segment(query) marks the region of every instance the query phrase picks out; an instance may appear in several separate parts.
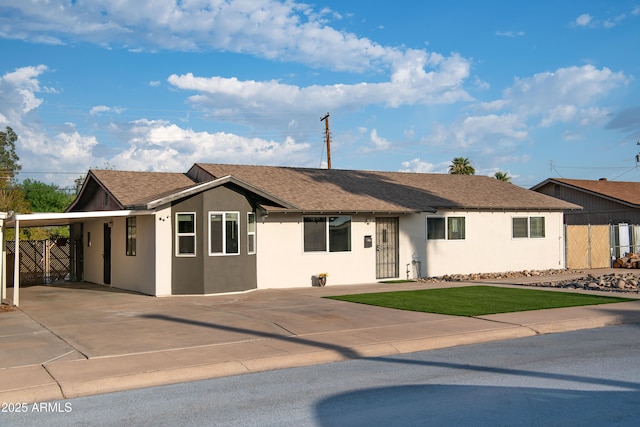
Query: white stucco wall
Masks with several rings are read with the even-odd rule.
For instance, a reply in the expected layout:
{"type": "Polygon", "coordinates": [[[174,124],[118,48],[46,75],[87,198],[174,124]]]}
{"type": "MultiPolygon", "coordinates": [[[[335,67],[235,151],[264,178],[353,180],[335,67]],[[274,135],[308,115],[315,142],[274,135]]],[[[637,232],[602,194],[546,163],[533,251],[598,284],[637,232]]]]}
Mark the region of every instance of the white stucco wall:
{"type": "Polygon", "coordinates": [[[111,233],[111,266],[111,286],[118,288],[144,293],[150,295],[155,295],[155,227],[153,215],[136,216],[136,256],[126,256],[126,217],[114,218],[111,233]]]}
{"type": "Polygon", "coordinates": [[[438,212],[436,216],[462,216],[466,218],[466,238],[462,240],[434,240],[426,242],[426,252],[424,276],[439,276],[447,274],[468,274],[472,273],[551,269],[564,268],[564,242],[562,220],[562,213],[554,212],[494,212],[450,211],[448,212],[438,212]],[[545,238],[512,238],[512,217],[545,217],[545,238]]]}
{"type": "MultiPolygon", "coordinates": [[[[156,267],[155,219],[153,215],[136,216],[137,235],[136,240],[136,256],[126,256],[126,217],[94,220],[85,222],[83,227],[84,275],[84,280],[95,283],[104,284],[104,224],[111,222],[111,281],[110,286],[156,296],[156,267]]],[[[170,262],[166,264],[170,267],[170,262]]],[[[170,281],[170,276],[166,279],[170,281]]]]}
{"type": "Polygon", "coordinates": [[[104,240],[103,229],[104,219],[86,221],[83,225],[83,280],[94,283],[104,284],[103,277],[103,244],[104,240]]]}
{"type": "Polygon", "coordinates": [[[258,288],[308,287],[312,285],[312,276],[322,273],[328,273],[327,285],[375,282],[375,225],[372,215],[352,215],[351,234],[352,248],[351,252],[342,252],[304,253],[303,248],[303,224],[301,215],[285,214],[271,214],[265,219],[257,218],[257,264],[258,288]],[[364,235],[371,235],[374,240],[372,247],[364,248],[364,235]],[[366,218],[371,219],[367,225],[366,218]]]}
{"type": "Polygon", "coordinates": [[[424,275],[424,262],[426,255],[426,248],[425,243],[426,235],[425,214],[407,214],[399,216],[399,226],[400,230],[399,241],[399,273],[398,278],[403,279],[414,279],[424,275]]]}
{"type": "Polygon", "coordinates": [[[172,232],[171,209],[172,208],[168,207],[157,211],[155,217],[155,257],[156,261],[155,268],[155,274],[156,286],[155,295],[160,296],[164,296],[171,295],[172,285],[171,287],[172,269],[171,271],[173,257],[172,240],[172,232]]]}

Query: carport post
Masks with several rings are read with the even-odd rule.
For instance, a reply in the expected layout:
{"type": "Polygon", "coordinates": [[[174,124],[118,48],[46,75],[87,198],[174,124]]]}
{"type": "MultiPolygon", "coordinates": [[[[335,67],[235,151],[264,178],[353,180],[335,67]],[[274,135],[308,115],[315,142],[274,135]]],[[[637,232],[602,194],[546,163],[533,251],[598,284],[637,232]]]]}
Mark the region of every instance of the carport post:
{"type": "Polygon", "coordinates": [[[7,218],[0,214],[0,234],[1,236],[0,241],[2,245],[0,252],[1,259],[0,260],[0,304],[3,303],[7,294],[6,289],[6,234],[4,231],[5,226],[4,221],[7,218]]]}
{"type": "Polygon", "coordinates": [[[15,222],[15,248],[14,255],[13,288],[14,286],[13,295],[13,306],[19,306],[19,280],[20,276],[19,251],[19,221],[16,217],[15,222]]]}

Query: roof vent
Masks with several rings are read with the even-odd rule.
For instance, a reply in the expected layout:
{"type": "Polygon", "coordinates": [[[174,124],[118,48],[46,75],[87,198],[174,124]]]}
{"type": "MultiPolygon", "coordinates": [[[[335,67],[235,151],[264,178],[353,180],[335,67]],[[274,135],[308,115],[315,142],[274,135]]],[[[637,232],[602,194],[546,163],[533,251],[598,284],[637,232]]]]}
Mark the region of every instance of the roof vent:
{"type": "Polygon", "coordinates": [[[599,181],[607,181],[607,178],[603,178],[605,177],[601,178],[600,177],[599,181]]]}

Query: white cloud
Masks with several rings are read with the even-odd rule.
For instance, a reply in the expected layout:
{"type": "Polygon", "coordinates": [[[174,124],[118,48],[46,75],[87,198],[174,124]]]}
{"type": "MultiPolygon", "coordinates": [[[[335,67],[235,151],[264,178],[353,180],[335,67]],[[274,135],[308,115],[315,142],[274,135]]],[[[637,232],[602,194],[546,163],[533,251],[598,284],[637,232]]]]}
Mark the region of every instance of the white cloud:
{"type": "Polygon", "coordinates": [[[252,55],[268,59],[299,62],[315,67],[326,67],[336,70],[358,71],[389,67],[402,52],[392,47],[385,47],[367,38],[333,28],[329,25],[330,19],[341,19],[340,15],[326,8],[317,13],[310,5],[293,1],[260,0],[244,1],[184,1],[164,0],[131,2],[99,0],[88,2],[69,2],[65,0],[52,0],[45,2],[11,2],[10,13],[1,14],[8,6],[0,6],[0,25],[2,37],[57,44],[84,41],[107,47],[114,46],[125,47],[131,51],[150,50],[221,50],[252,55]]]}
{"type": "Polygon", "coordinates": [[[557,122],[568,122],[575,118],[577,111],[576,107],[572,105],[559,105],[545,113],[540,124],[543,127],[547,127],[557,122]]]}
{"type": "Polygon", "coordinates": [[[444,163],[434,164],[429,162],[423,161],[418,158],[416,158],[409,161],[402,162],[402,166],[399,172],[406,172],[429,173],[446,173],[448,169],[448,163],[444,163]]]}
{"type": "Polygon", "coordinates": [[[280,83],[274,80],[261,82],[252,80],[242,81],[236,78],[212,77],[199,77],[189,73],[182,75],[172,75],[167,79],[171,85],[182,90],[195,91],[200,93],[189,98],[192,103],[206,111],[213,116],[233,121],[244,120],[243,115],[248,114],[252,116],[259,111],[269,111],[288,112],[306,115],[317,114],[317,110],[334,110],[338,109],[355,110],[367,105],[382,105],[392,107],[421,104],[428,105],[473,100],[464,89],[463,85],[470,72],[470,62],[455,53],[448,57],[412,50],[400,56],[389,81],[380,83],[337,84],[321,86],[317,85],[302,87],[280,83]]]}
{"type": "Polygon", "coordinates": [[[525,35],[526,34],[522,31],[496,31],[495,35],[502,37],[512,38],[521,37],[525,35]]]}
{"type": "Polygon", "coordinates": [[[511,109],[524,118],[541,115],[546,117],[542,120],[547,125],[551,123],[552,116],[548,116],[550,111],[560,109],[567,111],[571,109],[576,111],[575,117],[578,121],[581,117],[578,111],[590,106],[613,90],[628,83],[631,79],[621,72],[614,72],[607,68],[598,69],[591,65],[565,67],[552,72],[540,73],[528,78],[516,79],[513,86],[504,91],[502,107],[511,109]]]}
{"type": "Polygon", "coordinates": [[[589,26],[593,19],[590,14],[582,14],[576,18],[575,23],[576,25],[581,27],[585,27],[589,26]]]}
{"type": "MultiPolygon", "coordinates": [[[[586,13],[579,16],[573,23],[574,26],[593,29],[601,29],[599,28],[609,29],[614,27],[622,23],[622,22],[629,17],[626,13],[622,13],[615,16],[601,19],[598,19],[586,13]]],[[[630,12],[630,16],[636,16],[640,14],[640,7],[635,6],[630,12]]]]}
{"type": "Polygon", "coordinates": [[[121,169],[168,171],[185,170],[194,163],[199,162],[247,163],[247,159],[251,159],[251,164],[292,165],[308,164],[310,144],[298,143],[290,137],[279,141],[243,137],[238,135],[222,132],[211,133],[182,128],[167,121],[140,119],[129,124],[128,128],[122,130],[128,139],[128,147],[108,161],[121,169]]]}
{"type": "Polygon", "coordinates": [[[37,97],[37,93],[42,91],[38,78],[42,74],[47,71],[47,67],[43,65],[19,68],[0,77],[0,113],[4,116],[7,123],[3,125],[8,125],[19,129],[24,116],[30,112],[36,109],[42,104],[43,100],[37,97]]]}
{"type": "MultiPolygon", "coordinates": [[[[23,173],[38,172],[37,180],[46,179],[62,185],[70,185],[77,176],[69,175],[56,175],[55,172],[82,172],[97,162],[101,163],[105,160],[95,154],[94,149],[100,144],[94,135],[83,135],[78,131],[73,123],[65,123],[50,129],[41,128],[38,112],[44,102],[37,94],[43,92],[56,94],[56,91],[41,87],[38,79],[48,68],[42,65],[35,67],[25,67],[6,74],[0,78],[0,126],[11,126],[19,137],[16,147],[23,173]],[[55,175],[43,174],[43,172],[50,172],[55,175]]],[[[120,107],[96,106],[90,110],[90,116],[104,112],[119,112],[120,107]]]]}
{"type": "Polygon", "coordinates": [[[42,129],[33,126],[27,127],[22,127],[18,133],[19,138],[16,150],[19,154],[22,171],[26,173],[32,171],[41,172],[50,172],[54,175],[46,175],[38,174],[36,179],[41,180],[45,179],[63,185],[70,185],[77,176],[71,175],[56,175],[55,172],[75,172],[82,173],[93,164],[102,160],[95,156],[94,148],[99,144],[95,136],[83,136],[76,130],[74,124],[66,124],[60,132],[53,134],[45,133],[42,129]]]}
{"type": "Polygon", "coordinates": [[[90,109],[89,114],[92,115],[97,115],[103,113],[107,113],[111,112],[113,113],[120,114],[125,111],[125,108],[121,107],[110,107],[102,105],[98,106],[95,106],[90,109]]]}
{"type": "Polygon", "coordinates": [[[478,146],[498,146],[511,145],[528,137],[527,125],[515,114],[498,115],[492,114],[484,116],[470,116],[464,117],[446,126],[435,124],[432,133],[427,137],[423,138],[423,142],[430,146],[444,146],[459,149],[466,149],[478,146]]]}
{"type": "Polygon", "coordinates": [[[379,151],[383,151],[388,150],[391,146],[391,142],[386,139],[379,136],[376,129],[373,129],[370,134],[370,139],[372,146],[367,147],[363,148],[363,152],[379,151]]]}
{"type": "MultiPolygon", "coordinates": [[[[80,134],[74,123],[64,123],[51,133],[40,126],[36,115],[43,102],[36,94],[42,90],[38,77],[48,69],[43,66],[22,68],[0,77],[0,126],[11,126],[20,137],[16,148],[23,171],[72,172],[82,172],[93,166],[108,163],[120,169],[135,170],[156,170],[169,171],[184,170],[197,161],[246,163],[248,159],[255,164],[299,165],[309,164],[309,144],[296,142],[292,137],[284,137],[280,140],[269,140],[258,138],[250,138],[223,132],[211,133],[182,128],[167,121],[140,119],[127,124],[112,122],[103,130],[112,134],[117,143],[126,148],[116,151],[101,144],[96,136],[80,134]]],[[[121,113],[124,108],[99,105],[90,109],[89,116],[94,117],[103,113],[121,113]]],[[[71,185],[76,175],[46,175],[46,178],[63,185],[71,185]]],[[[37,179],[42,179],[45,175],[38,175],[37,179]]]]}

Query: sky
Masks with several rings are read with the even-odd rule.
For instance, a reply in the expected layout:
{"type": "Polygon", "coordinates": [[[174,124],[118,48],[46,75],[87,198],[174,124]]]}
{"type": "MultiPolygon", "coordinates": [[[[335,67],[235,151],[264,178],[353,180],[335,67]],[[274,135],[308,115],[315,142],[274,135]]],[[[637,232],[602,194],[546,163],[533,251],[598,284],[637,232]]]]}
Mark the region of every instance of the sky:
{"type": "Polygon", "coordinates": [[[339,169],[446,173],[453,157],[467,157],[478,174],[493,176],[496,171],[508,172],[515,184],[528,188],[552,177],[640,181],[640,169],[635,160],[640,151],[640,0],[536,0],[366,1],[187,0],[0,0],[0,130],[10,125],[19,137],[16,148],[22,168],[17,180],[32,179],[68,188],[90,168],[142,171],[186,172],[194,163],[222,163],[326,168],[325,115],[329,113],[332,168],[339,169]]]}

